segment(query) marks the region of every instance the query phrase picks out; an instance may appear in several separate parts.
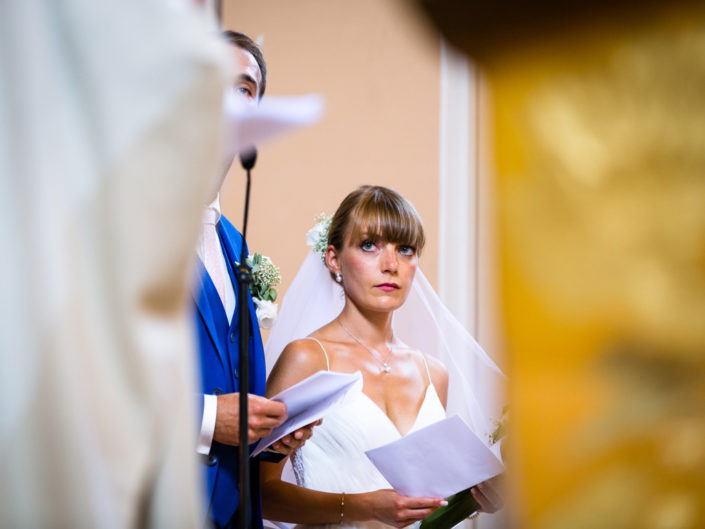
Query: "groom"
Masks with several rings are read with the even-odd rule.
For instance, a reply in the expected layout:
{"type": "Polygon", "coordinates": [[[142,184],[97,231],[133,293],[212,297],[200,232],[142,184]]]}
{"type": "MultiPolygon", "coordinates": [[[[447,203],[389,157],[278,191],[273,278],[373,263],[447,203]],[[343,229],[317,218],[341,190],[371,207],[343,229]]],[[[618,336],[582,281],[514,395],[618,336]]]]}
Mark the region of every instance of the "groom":
{"type": "MultiPolygon", "coordinates": [[[[238,448],[239,442],[239,399],[238,386],[239,333],[238,316],[241,310],[246,310],[250,320],[249,360],[251,392],[248,396],[248,434],[250,444],[267,435],[287,418],[284,404],[264,398],[266,372],[262,342],[253,302],[249,295],[246,308],[237,306],[237,262],[240,258],[242,236],[220,212],[219,194],[204,212],[202,231],[197,251],[200,262],[200,283],[194,294],[203,394],[198,398],[201,415],[197,449],[205,469],[206,494],[209,520],[217,529],[233,529],[238,526],[239,480],[238,448]]],[[[263,96],[266,84],[266,66],[261,52],[255,43],[244,34],[227,31],[223,33],[237,73],[232,88],[245,104],[256,105],[263,96]]],[[[250,499],[251,528],[261,529],[262,523],[259,484],[259,461],[252,458],[250,499]]],[[[306,427],[274,444],[270,449],[280,453],[277,460],[301,446],[311,434],[311,427],[306,427]]],[[[223,170],[223,180],[233,161],[230,157],[223,170]]]]}

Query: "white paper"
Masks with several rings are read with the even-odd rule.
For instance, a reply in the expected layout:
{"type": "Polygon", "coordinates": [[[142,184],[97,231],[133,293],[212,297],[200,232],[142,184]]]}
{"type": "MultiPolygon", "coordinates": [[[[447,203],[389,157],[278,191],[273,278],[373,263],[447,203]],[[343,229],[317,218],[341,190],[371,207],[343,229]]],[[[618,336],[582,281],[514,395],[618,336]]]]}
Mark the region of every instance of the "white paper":
{"type": "Polygon", "coordinates": [[[257,455],[266,448],[286,435],[323,417],[329,412],[361,391],[363,382],[361,372],[357,372],[350,374],[326,371],[319,371],[276,395],[271,399],[286,404],[288,418],[283,424],[273,430],[269,436],[262,438],[253,452],[252,457],[257,455]]]}
{"type": "Polygon", "coordinates": [[[398,440],[366,452],[368,457],[397,492],[403,495],[415,497],[436,497],[445,498],[493,477],[503,472],[504,466],[488,447],[473,433],[460,417],[454,415],[407,435],[398,440]]]}
{"type": "Polygon", "coordinates": [[[248,106],[241,96],[237,96],[232,90],[226,90],[223,103],[223,108],[226,124],[226,150],[234,152],[241,152],[246,151],[263,142],[297,128],[308,126],[318,122],[323,115],[325,105],[324,100],[320,95],[312,94],[301,96],[265,96],[257,106],[248,106]]]}

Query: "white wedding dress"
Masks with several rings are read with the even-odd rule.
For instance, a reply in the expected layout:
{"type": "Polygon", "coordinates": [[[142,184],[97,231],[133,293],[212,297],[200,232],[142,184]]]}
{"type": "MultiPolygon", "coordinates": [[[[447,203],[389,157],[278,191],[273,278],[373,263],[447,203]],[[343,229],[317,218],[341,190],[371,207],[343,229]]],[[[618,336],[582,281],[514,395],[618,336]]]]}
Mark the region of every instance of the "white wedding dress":
{"type": "MultiPolygon", "coordinates": [[[[326,416],[322,424],[314,429],[314,435],[291,458],[297,485],[319,491],[352,494],[392,488],[367,457],[364,451],[398,440],[402,436],[390,419],[371,399],[362,392],[326,416]]],[[[433,385],[426,364],[426,373],[429,381],[424,398],[410,433],[444,418],[446,413],[433,385]]],[[[390,527],[378,521],[356,522],[346,522],[344,518],[342,524],[329,524],[331,528],[349,527],[371,529],[390,527]]]]}

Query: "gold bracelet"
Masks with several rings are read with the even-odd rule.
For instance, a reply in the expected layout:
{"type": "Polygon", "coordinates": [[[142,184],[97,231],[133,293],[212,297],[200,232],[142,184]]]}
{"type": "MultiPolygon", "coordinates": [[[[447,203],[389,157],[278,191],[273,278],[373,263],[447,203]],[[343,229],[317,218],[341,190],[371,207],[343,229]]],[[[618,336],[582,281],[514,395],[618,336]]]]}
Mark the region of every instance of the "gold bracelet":
{"type": "Polygon", "coordinates": [[[340,519],[341,520],[338,522],[342,524],[344,516],[344,505],[345,495],[344,491],[341,495],[340,504],[340,519]]]}

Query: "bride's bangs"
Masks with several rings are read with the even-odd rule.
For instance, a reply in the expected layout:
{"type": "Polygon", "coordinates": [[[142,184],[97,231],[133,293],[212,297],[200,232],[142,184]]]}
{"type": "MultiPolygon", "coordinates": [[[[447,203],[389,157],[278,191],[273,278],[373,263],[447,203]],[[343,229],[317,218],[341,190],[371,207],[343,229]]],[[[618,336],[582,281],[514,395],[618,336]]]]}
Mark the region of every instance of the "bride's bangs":
{"type": "Polygon", "coordinates": [[[349,242],[356,244],[364,240],[377,241],[384,241],[414,247],[419,254],[425,244],[425,236],[422,222],[413,205],[401,196],[384,193],[373,193],[360,203],[352,213],[350,221],[349,242]]]}

